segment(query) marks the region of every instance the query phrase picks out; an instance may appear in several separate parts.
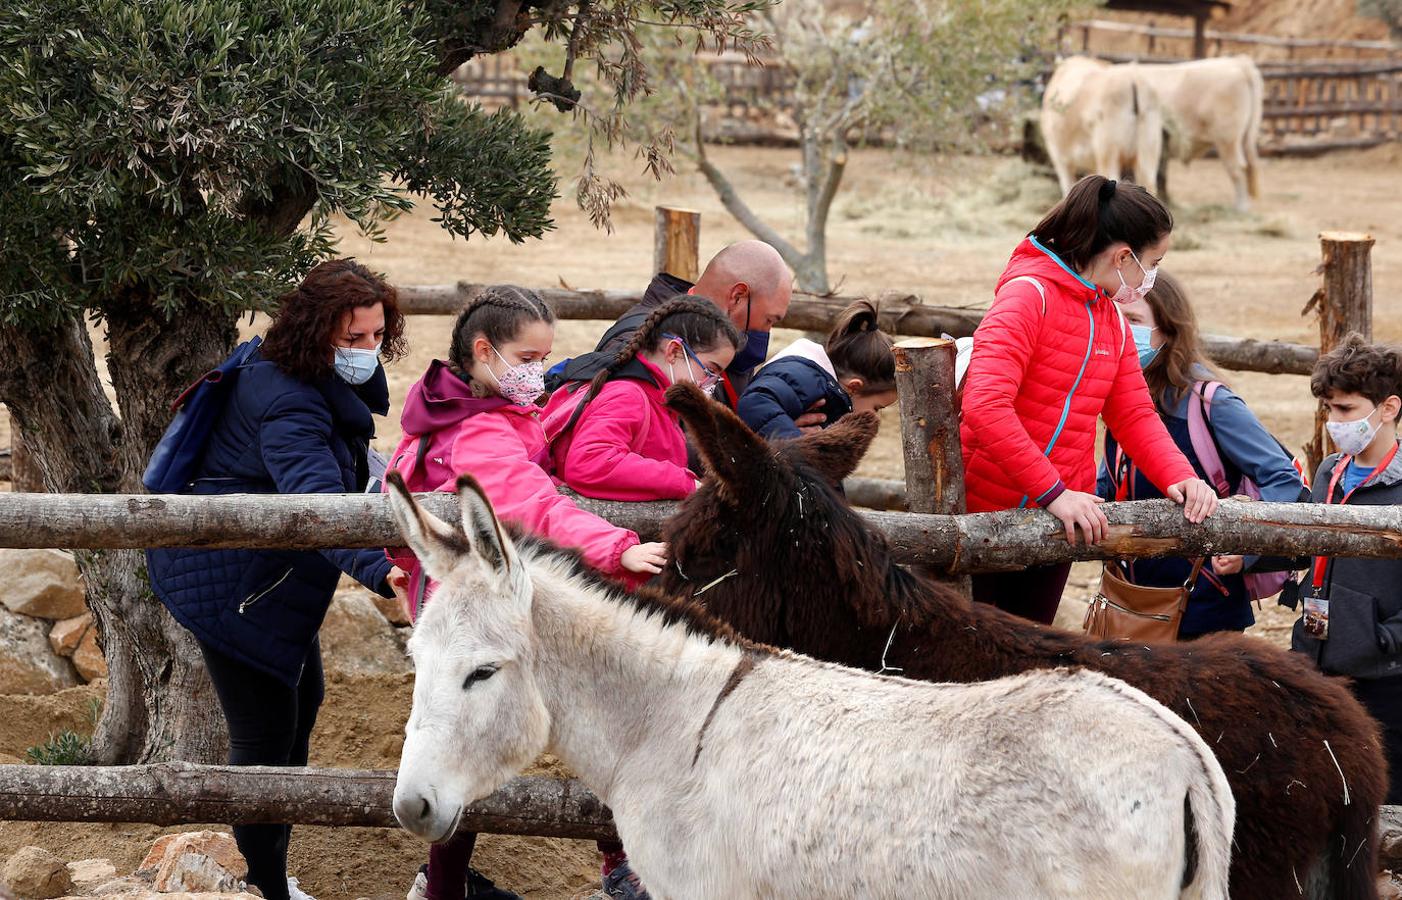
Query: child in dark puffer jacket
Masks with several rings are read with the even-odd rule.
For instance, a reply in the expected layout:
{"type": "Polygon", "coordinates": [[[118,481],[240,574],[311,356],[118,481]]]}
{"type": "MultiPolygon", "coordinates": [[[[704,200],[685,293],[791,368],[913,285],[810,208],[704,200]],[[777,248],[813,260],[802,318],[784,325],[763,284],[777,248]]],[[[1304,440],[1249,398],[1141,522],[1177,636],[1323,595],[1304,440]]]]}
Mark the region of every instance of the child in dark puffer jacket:
{"type": "Polygon", "coordinates": [[[751,429],[765,438],[795,438],[801,433],[794,420],[815,406],[827,415],[826,428],[851,411],[878,411],[896,402],[895,367],[891,337],[877,328],[877,306],[868,300],[859,300],[844,309],[824,345],[805,339],[795,341],[757,372],[741,397],[736,411],[751,429]]]}

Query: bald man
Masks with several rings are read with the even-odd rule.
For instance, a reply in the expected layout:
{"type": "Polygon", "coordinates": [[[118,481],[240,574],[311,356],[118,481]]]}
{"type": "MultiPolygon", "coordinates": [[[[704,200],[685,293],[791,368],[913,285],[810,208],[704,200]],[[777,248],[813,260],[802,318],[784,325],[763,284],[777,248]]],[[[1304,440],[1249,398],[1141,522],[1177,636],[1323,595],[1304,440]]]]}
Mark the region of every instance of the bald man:
{"type": "Polygon", "coordinates": [[[641,301],[626,312],[606,331],[593,352],[570,360],[561,373],[558,382],[587,381],[610,361],[658,305],[683,293],[707,299],[723,310],[743,335],[743,343],[721,381],[725,395],[716,397],[733,409],[756,368],[765,360],[771,330],[783,319],[792,298],[792,274],[776,250],[759,240],[744,240],[723,248],[707,265],[695,285],[665,272],[654,276],[641,301]]]}

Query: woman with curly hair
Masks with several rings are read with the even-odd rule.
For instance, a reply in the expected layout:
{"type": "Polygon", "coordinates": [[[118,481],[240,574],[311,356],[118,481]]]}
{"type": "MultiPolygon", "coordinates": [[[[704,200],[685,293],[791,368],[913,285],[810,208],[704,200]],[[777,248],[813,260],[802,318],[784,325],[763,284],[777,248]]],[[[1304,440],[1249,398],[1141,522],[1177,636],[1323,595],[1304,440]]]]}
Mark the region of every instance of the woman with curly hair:
{"type": "MultiPolygon", "coordinates": [[[[321,263],[311,270],[298,288],[283,296],[265,341],[239,373],[225,407],[212,428],[203,460],[189,489],[194,494],[289,494],[361,492],[370,481],[368,450],[374,431],[372,415],[388,413],[388,388],[381,361],[404,355],[403,322],[394,288],[350,258],[321,263]]],[[[311,733],[324,692],[318,632],[342,572],[385,597],[393,597],[404,576],[379,550],[164,549],[147,551],[149,576],[156,596],[198,641],[228,725],[231,765],[306,765],[311,733]]],[[[238,847],[248,863],[248,881],[270,900],[307,897],[285,873],[290,826],[250,825],[233,827],[238,847]]]]}

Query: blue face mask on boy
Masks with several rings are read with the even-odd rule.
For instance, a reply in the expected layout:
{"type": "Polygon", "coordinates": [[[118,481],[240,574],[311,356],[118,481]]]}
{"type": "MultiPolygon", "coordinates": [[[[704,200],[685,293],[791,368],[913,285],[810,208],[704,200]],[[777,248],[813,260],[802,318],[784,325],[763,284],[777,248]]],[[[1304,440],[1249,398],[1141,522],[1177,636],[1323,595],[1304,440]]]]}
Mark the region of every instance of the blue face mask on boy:
{"type": "Polygon", "coordinates": [[[1131,328],[1141,367],[1147,367],[1156,356],[1160,348],[1151,346],[1151,335],[1156,328],[1132,323],[1131,328]]]}

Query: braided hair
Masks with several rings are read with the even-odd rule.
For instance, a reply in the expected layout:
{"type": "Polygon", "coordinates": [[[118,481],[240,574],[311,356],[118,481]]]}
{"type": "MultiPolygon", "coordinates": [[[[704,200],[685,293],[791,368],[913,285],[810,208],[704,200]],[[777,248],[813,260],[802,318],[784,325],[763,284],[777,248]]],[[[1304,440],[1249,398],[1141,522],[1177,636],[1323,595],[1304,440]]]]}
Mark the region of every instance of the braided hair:
{"type": "Polygon", "coordinates": [[[536,291],[512,285],[495,285],[482,290],[459,315],[455,323],[449,353],[449,366],[463,381],[470,381],[470,372],[473,362],[473,343],[478,335],[483,335],[495,348],[516,339],[524,325],[537,321],[554,324],[555,314],[536,291]]]}
{"type": "Polygon", "coordinates": [[[609,365],[595,375],[577,413],[598,395],[606,382],[641,353],[657,351],[671,335],[680,338],[697,353],[711,350],[724,342],[737,349],[741,340],[739,331],[726,315],[710,300],[685,294],[681,294],[659,305],[638,328],[609,365]]]}

